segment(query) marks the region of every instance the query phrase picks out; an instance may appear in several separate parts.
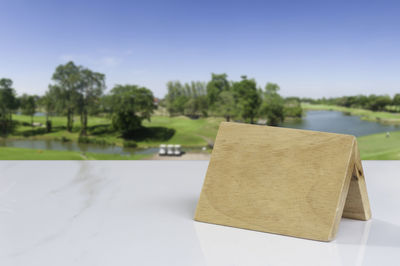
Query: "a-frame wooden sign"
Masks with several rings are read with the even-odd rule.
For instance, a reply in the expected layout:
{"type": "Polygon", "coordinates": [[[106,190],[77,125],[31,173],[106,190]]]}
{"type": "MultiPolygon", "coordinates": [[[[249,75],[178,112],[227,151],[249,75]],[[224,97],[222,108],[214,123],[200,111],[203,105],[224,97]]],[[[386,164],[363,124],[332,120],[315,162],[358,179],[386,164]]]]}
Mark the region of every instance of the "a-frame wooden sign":
{"type": "Polygon", "coordinates": [[[195,220],[210,223],[279,234],[322,241],[330,241],[335,237],[341,217],[363,220],[370,220],[371,214],[364,176],[355,136],[302,130],[224,122],[220,126],[195,214],[195,220]]]}

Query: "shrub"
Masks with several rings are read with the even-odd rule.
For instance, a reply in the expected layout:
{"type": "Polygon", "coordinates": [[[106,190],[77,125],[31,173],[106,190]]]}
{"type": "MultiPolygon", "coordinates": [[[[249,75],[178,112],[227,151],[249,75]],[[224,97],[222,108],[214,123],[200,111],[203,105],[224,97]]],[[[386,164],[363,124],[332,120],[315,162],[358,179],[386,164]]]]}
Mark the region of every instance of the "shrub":
{"type": "Polygon", "coordinates": [[[124,140],[123,143],[123,147],[128,148],[135,148],[137,147],[137,143],[135,141],[131,140],[124,140]]]}
{"type": "Polygon", "coordinates": [[[91,143],[91,140],[86,136],[79,136],[78,141],[78,143],[85,143],[83,144],[91,143]]]}
{"type": "Polygon", "coordinates": [[[303,111],[301,107],[302,106],[285,106],[284,111],[286,117],[288,117],[301,118],[302,116],[303,111]]]}
{"type": "Polygon", "coordinates": [[[46,128],[47,132],[51,132],[52,130],[52,121],[48,120],[46,122],[46,128]]]}
{"type": "Polygon", "coordinates": [[[80,136],[78,139],[78,143],[89,144],[90,144],[106,145],[107,144],[114,145],[114,143],[110,143],[105,140],[101,139],[92,138],[85,136],[80,136]]]}
{"type": "Polygon", "coordinates": [[[70,139],[64,136],[62,136],[61,139],[62,142],[67,142],[72,141],[70,139]]]}

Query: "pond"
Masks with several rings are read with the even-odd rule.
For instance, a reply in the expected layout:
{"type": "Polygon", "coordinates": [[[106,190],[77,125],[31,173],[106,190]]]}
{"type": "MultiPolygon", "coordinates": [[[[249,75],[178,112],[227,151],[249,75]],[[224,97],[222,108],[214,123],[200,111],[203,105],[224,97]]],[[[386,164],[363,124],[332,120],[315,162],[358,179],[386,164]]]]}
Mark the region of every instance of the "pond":
{"type": "Polygon", "coordinates": [[[124,155],[137,154],[153,154],[158,152],[158,148],[139,149],[131,148],[124,148],[119,146],[111,145],[87,144],[72,142],[65,142],[54,140],[14,140],[4,139],[0,141],[0,146],[7,147],[25,148],[43,150],[56,150],[71,151],[88,152],[95,153],[118,154],[124,155]]]}
{"type": "Polygon", "coordinates": [[[335,133],[350,134],[356,136],[361,136],[390,131],[400,130],[399,126],[380,124],[382,123],[361,120],[359,116],[350,116],[338,111],[328,111],[322,110],[320,111],[314,110],[310,111],[307,111],[305,116],[299,121],[292,121],[283,123],[281,126],[291,128],[313,130],[318,131],[323,131],[335,133]]]}
{"type": "MultiPolygon", "coordinates": [[[[336,111],[308,111],[301,121],[294,121],[286,122],[281,126],[292,128],[313,130],[355,135],[356,136],[360,136],[389,131],[400,130],[400,126],[387,125],[381,124],[377,122],[363,121],[359,117],[346,115],[344,113],[336,111]]],[[[0,146],[11,147],[25,148],[43,150],[59,150],[98,153],[115,154],[127,155],[134,154],[154,154],[158,152],[158,148],[139,149],[131,148],[125,148],[113,145],[87,144],[72,142],[65,142],[54,140],[20,140],[0,139],[0,146]]]]}

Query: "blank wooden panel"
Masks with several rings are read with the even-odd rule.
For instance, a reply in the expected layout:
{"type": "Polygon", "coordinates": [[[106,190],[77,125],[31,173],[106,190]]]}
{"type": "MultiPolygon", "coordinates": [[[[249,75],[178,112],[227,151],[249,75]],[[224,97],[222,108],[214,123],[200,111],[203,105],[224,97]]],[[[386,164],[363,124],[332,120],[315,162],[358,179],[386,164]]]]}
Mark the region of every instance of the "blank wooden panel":
{"type": "Polygon", "coordinates": [[[331,240],[335,236],[346,201],[345,216],[366,220],[370,218],[369,204],[355,136],[292,129],[223,122],[220,126],[195,215],[195,220],[199,221],[260,231],[325,241],[331,240]],[[346,203],[350,183],[352,183],[350,191],[352,195],[346,203]]]}

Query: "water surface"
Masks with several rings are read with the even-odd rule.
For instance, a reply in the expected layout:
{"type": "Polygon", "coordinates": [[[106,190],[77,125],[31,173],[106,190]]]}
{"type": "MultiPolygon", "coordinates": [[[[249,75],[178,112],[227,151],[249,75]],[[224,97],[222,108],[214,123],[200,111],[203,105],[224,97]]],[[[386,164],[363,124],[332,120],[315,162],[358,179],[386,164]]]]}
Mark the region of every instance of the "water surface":
{"type": "Polygon", "coordinates": [[[399,126],[390,125],[386,125],[381,123],[362,120],[357,116],[347,115],[341,112],[337,111],[314,110],[306,111],[306,115],[299,121],[292,121],[283,123],[282,126],[285,127],[301,129],[330,132],[335,133],[348,134],[356,136],[361,136],[384,132],[388,132],[398,130],[400,130],[399,126]]]}
{"type": "MultiPolygon", "coordinates": [[[[338,111],[307,111],[302,120],[286,122],[281,126],[292,128],[312,130],[346,134],[360,136],[389,131],[400,130],[400,126],[386,125],[376,122],[364,121],[356,116],[350,116],[338,111]]],[[[131,148],[125,148],[113,145],[88,144],[84,143],[69,142],[65,142],[54,140],[31,140],[27,139],[18,140],[2,139],[0,142],[0,146],[9,147],[25,148],[41,150],[57,150],[98,153],[127,155],[136,154],[154,154],[158,152],[158,148],[139,149],[131,148]]]]}
{"type": "Polygon", "coordinates": [[[117,154],[125,155],[138,154],[153,154],[158,152],[158,148],[139,149],[131,148],[126,148],[118,146],[112,145],[88,144],[84,143],[68,142],[64,142],[56,140],[16,140],[4,139],[0,141],[0,146],[7,147],[25,148],[41,150],[57,150],[68,151],[89,152],[94,153],[117,154]]]}

